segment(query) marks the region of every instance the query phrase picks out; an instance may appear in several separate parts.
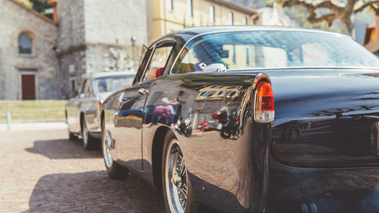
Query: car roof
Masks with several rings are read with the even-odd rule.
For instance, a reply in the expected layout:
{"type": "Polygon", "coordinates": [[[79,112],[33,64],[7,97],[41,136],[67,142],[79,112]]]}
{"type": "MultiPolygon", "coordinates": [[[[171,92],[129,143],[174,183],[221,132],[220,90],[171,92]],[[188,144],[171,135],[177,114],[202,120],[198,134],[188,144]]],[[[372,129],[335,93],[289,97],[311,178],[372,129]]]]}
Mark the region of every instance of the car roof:
{"type": "Polygon", "coordinates": [[[179,36],[183,39],[187,41],[191,39],[193,37],[203,34],[222,32],[235,31],[252,31],[256,30],[258,31],[265,30],[288,31],[308,32],[321,33],[329,34],[342,35],[337,33],[326,31],[314,29],[308,29],[295,27],[291,27],[269,26],[263,26],[253,25],[247,26],[243,25],[239,26],[234,25],[232,26],[217,26],[199,27],[187,28],[169,33],[165,35],[158,39],[159,40],[163,39],[169,36],[179,36]]]}
{"type": "Polygon", "coordinates": [[[133,76],[137,73],[133,71],[115,71],[113,72],[100,72],[88,74],[84,74],[83,77],[83,78],[92,79],[108,77],[117,76],[133,76]]]}

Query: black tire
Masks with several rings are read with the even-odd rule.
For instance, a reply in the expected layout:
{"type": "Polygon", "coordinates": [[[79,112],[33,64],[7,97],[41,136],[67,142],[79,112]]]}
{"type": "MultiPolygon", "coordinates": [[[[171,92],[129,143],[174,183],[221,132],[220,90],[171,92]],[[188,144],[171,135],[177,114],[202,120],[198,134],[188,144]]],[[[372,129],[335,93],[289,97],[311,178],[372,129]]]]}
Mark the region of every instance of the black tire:
{"type": "Polygon", "coordinates": [[[187,130],[185,132],[185,136],[189,137],[190,135],[191,137],[192,131],[192,126],[189,126],[187,130]]]}
{"type": "Polygon", "coordinates": [[[166,135],[164,143],[162,158],[162,181],[164,200],[166,212],[183,212],[188,213],[193,212],[197,212],[197,205],[195,197],[192,188],[190,180],[185,164],[184,157],[178,142],[173,132],[169,131],[166,135]],[[172,171],[178,171],[178,165],[181,174],[172,171]],[[186,200],[183,203],[182,200],[186,200]]]}
{"type": "Polygon", "coordinates": [[[66,122],[68,126],[68,134],[69,140],[77,140],[79,139],[77,135],[73,134],[70,130],[69,126],[68,119],[67,111],[65,111],[66,122]]]}
{"type": "Polygon", "coordinates": [[[73,140],[71,141],[75,140],[78,140],[78,136],[74,135],[68,128],[68,134],[69,140],[73,140]]]}
{"type": "Polygon", "coordinates": [[[220,130],[220,135],[222,138],[229,139],[231,136],[231,132],[230,131],[226,132],[225,127],[222,127],[221,132],[220,130]]]}
{"type": "Polygon", "coordinates": [[[370,145],[371,151],[373,155],[378,155],[379,151],[378,146],[378,122],[375,122],[372,126],[370,136],[370,145]]]}
{"type": "Polygon", "coordinates": [[[128,170],[120,165],[112,159],[112,158],[109,152],[110,149],[108,144],[109,144],[108,140],[112,140],[109,133],[106,130],[104,121],[102,121],[101,141],[101,146],[102,154],[107,174],[112,179],[121,179],[125,178],[128,174],[128,170]]]}
{"type": "Polygon", "coordinates": [[[86,125],[86,123],[84,119],[82,121],[82,141],[83,147],[87,150],[92,150],[96,148],[96,139],[92,137],[86,125]]]}

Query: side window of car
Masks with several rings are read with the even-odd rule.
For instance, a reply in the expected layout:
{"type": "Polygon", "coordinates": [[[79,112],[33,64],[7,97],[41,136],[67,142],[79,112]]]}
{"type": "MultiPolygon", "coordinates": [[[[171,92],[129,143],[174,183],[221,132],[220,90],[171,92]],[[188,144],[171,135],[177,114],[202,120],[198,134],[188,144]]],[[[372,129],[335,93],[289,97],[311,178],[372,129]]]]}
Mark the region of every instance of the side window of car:
{"type": "Polygon", "coordinates": [[[172,71],[172,73],[176,74],[192,72],[199,71],[204,71],[205,68],[211,64],[218,63],[222,65],[225,64],[219,55],[214,52],[216,52],[213,47],[207,46],[201,42],[194,42],[183,49],[179,55],[179,59],[177,64],[172,71]]]}
{"type": "Polygon", "coordinates": [[[142,81],[149,80],[156,78],[162,75],[168,59],[170,55],[173,45],[168,45],[170,46],[166,46],[156,47],[152,56],[149,64],[142,79],[142,81]]]}
{"type": "Polygon", "coordinates": [[[200,44],[196,45],[195,45],[189,49],[185,50],[186,51],[188,52],[184,57],[179,67],[178,73],[184,73],[197,71],[201,71],[201,64],[207,57],[205,56],[206,52],[206,50],[203,50],[202,45],[200,44]]]}

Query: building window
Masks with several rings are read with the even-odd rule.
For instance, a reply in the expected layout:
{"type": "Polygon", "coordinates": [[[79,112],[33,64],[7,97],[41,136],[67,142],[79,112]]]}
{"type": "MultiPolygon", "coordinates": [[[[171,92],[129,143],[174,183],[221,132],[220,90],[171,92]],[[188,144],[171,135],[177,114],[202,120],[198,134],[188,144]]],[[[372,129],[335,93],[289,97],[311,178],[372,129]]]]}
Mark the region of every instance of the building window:
{"type": "Polygon", "coordinates": [[[250,63],[250,59],[249,48],[246,48],[246,64],[248,67],[250,63]]]}
{"type": "Polygon", "coordinates": [[[168,8],[169,11],[173,11],[174,9],[173,0],[167,0],[168,8]]]}
{"type": "Polygon", "coordinates": [[[210,6],[209,8],[209,12],[210,22],[213,23],[215,22],[215,7],[214,6],[210,6]]]}
{"type": "Polygon", "coordinates": [[[193,14],[193,1],[191,0],[187,0],[188,10],[187,12],[189,17],[190,15],[192,18],[193,14]]]}
{"type": "Polygon", "coordinates": [[[248,20],[245,16],[243,20],[243,25],[248,25],[248,20]]]}
{"type": "Polygon", "coordinates": [[[31,54],[32,52],[32,40],[30,36],[24,33],[19,36],[19,53],[22,54],[31,54]]]}
{"type": "Polygon", "coordinates": [[[236,64],[236,59],[237,61],[236,56],[236,45],[233,45],[233,55],[232,56],[233,60],[233,64],[236,64]]]}
{"type": "Polygon", "coordinates": [[[229,25],[233,25],[234,24],[234,20],[232,19],[234,19],[233,14],[232,12],[229,12],[229,25]]]}

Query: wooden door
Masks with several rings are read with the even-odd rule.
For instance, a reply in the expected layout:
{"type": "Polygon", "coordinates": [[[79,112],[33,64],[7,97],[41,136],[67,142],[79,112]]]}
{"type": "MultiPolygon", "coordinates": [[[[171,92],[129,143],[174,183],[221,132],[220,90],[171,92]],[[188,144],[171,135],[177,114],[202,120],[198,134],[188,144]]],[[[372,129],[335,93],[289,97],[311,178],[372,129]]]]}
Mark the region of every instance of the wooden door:
{"type": "Polygon", "coordinates": [[[23,74],[21,75],[22,85],[22,100],[34,100],[36,99],[35,82],[35,75],[31,74],[23,74]]]}

